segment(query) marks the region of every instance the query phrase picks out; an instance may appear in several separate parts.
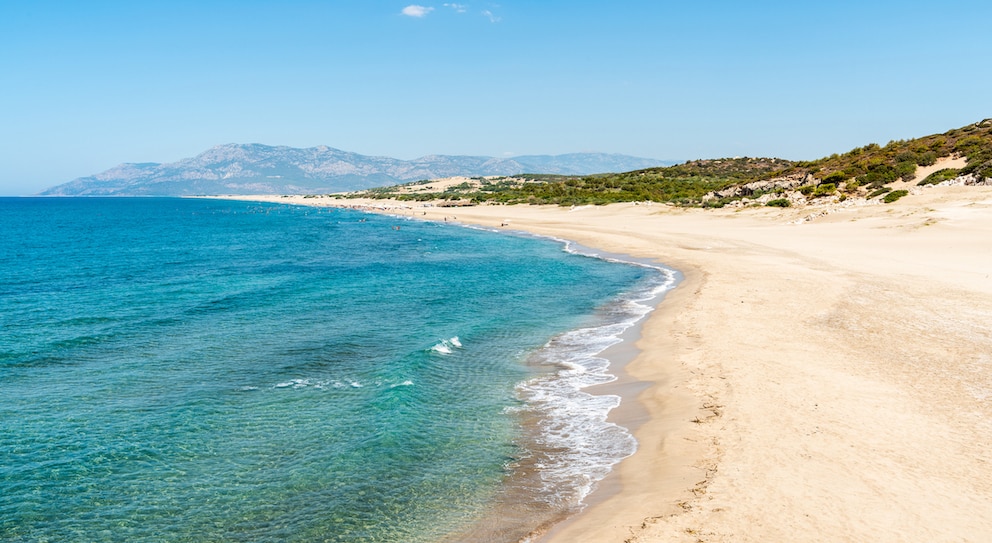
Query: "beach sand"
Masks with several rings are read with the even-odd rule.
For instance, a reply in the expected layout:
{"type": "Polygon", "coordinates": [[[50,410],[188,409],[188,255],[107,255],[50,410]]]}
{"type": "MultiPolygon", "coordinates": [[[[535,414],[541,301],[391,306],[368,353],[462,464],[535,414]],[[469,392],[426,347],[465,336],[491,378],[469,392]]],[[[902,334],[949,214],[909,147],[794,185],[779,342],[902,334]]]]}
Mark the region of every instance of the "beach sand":
{"type": "MultiPolygon", "coordinates": [[[[992,187],[931,187],[891,204],[834,206],[822,208],[681,209],[663,205],[631,204],[573,208],[522,205],[443,208],[373,201],[365,203],[396,214],[490,226],[570,239],[589,247],[654,259],[683,272],[685,279],[644,323],[637,356],[625,372],[651,386],[613,412],[614,421],[634,427],[640,449],[599,486],[585,510],[536,540],[545,543],[594,542],[992,541],[992,187]]],[[[238,197],[310,205],[351,205],[355,201],[293,197],[238,197]]]]}

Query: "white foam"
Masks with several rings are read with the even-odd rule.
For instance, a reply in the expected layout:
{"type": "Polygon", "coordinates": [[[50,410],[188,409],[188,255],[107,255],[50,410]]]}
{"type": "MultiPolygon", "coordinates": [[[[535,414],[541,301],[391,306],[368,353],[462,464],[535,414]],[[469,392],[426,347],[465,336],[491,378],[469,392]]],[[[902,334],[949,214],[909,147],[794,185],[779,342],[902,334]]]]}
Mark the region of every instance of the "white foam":
{"type": "MultiPolygon", "coordinates": [[[[284,389],[288,388],[297,389],[306,389],[310,388],[318,390],[324,390],[328,388],[338,389],[347,388],[361,388],[366,385],[358,381],[352,380],[341,381],[341,380],[298,378],[287,381],[280,382],[272,386],[272,388],[279,389],[284,389]]],[[[243,387],[242,390],[256,390],[258,387],[243,387]]],[[[380,386],[383,384],[376,381],[375,386],[380,386]]]]}
{"type": "Polygon", "coordinates": [[[433,346],[432,346],[430,350],[445,355],[454,353],[452,348],[462,348],[462,344],[458,336],[455,336],[449,339],[443,339],[433,346]]]}
{"type": "MultiPolygon", "coordinates": [[[[526,403],[524,408],[511,407],[503,411],[515,414],[523,410],[538,412],[540,421],[539,445],[548,454],[540,472],[548,495],[563,508],[581,507],[582,501],[618,462],[636,451],[637,442],[627,429],[607,421],[608,412],[620,404],[620,397],[609,395],[592,395],[581,391],[588,386],[616,381],[616,376],[609,373],[609,361],[598,354],[621,341],[623,332],[633,326],[652,310],[660,296],[672,288],[677,282],[677,272],[663,266],[620,256],[605,256],[580,247],[567,239],[516,232],[523,236],[551,239],[561,243],[564,251],[582,256],[647,268],[658,272],[658,279],[646,282],[640,289],[629,293],[608,308],[604,325],[571,331],[555,338],[534,355],[534,362],[558,366],[559,370],[552,375],[533,379],[517,386],[518,394],[526,403]]],[[[506,232],[495,228],[473,227],[479,230],[506,232]]]]}
{"type": "MultiPolygon", "coordinates": [[[[615,395],[595,395],[587,393],[584,388],[617,380],[610,370],[609,360],[600,354],[608,348],[621,342],[623,333],[638,322],[653,309],[655,299],[675,284],[675,273],[664,268],[644,265],[662,271],[658,279],[616,301],[602,315],[606,321],[601,325],[573,330],[555,337],[532,356],[535,363],[558,367],[554,373],[527,381],[517,387],[518,394],[526,403],[526,409],[539,415],[538,445],[543,455],[539,465],[545,495],[556,507],[571,508],[580,507],[583,500],[619,461],[634,453],[637,448],[637,441],[628,430],[607,420],[608,413],[620,404],[621,398],[615,395]]],[[[574,251],[570,243],[566,250],[574,251]]]]}
{"type": "Polygon", "coordinates": [[[454,351],[444,342],[442,342],[430,347],[432,351],[442,354],[450,354],[454,351]]]}

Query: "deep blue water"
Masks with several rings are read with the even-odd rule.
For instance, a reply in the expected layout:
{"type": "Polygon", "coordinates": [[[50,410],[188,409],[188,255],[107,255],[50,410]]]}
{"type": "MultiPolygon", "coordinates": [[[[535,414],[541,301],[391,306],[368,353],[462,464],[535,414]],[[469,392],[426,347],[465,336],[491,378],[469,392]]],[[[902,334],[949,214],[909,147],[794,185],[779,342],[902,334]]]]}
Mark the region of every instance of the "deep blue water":
{"type": "Polygon", "coordinates": [[[572,254],[556,242],[349,211],[213,200],[2,198],[0,212],[0,541],[293,541],[404,542],[437,541],[493,514],[520,465],[539,456],[543,475],[525,498],[554,510],[572,508],[595,480],[635,447],[629,433],[602,420],[617,398],[588,396],[578,388],[610,379],[605,362],[594,356],[646,309],[630,300],[648,297],[664,279],[656,270],[572,254]]]}

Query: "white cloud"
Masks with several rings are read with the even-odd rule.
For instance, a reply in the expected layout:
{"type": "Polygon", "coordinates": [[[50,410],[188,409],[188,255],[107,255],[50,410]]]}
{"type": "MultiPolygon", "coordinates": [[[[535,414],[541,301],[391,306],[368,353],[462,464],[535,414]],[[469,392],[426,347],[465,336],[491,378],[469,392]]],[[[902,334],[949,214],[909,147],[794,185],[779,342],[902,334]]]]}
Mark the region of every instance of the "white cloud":
{"type": "Polygon", "coordinates": [[[481,14],[489,18],[492,23],[497,23],[501,21],[501,17],[498,16],[489,10],[483,10],[481,14]]]}
{"type": "Polygon", "coordinates": [[[451,3],[445,3],[444,6],[452,9],[459,13],[466,13],[468,6],[463,4],[451,3]]]}
{"type": "Polygon", "coordinates": [[[428,7],[417,5],[410,5],[402,9],[402,14],[407,16],[419,18],[425,17],[425,16],[435,9],[432,7],[428,7]]]}

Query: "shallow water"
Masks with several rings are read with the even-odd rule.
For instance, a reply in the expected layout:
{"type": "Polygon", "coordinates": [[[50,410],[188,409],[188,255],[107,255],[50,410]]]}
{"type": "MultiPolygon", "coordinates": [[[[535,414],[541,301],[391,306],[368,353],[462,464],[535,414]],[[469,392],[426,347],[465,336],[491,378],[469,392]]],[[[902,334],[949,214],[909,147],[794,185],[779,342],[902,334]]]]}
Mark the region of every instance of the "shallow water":
{"type": "Polygon", "coordinates": [[[577,388],[610,379],[605,363],[594,355],[645,309],[633,300],[655,293],[666,279],[654,270],[570,254],[555,242],[347,211],[222,201],[165,199],[0,199],[0,326],[0,539],[11,541],[437,541],[482,522],[509,501],[532,503],[515,523],[521,530],[550,512],[569,511],[607,469],[637,446],[627,431],[602,421],[616,398],[588,396],[577,388]]]}

